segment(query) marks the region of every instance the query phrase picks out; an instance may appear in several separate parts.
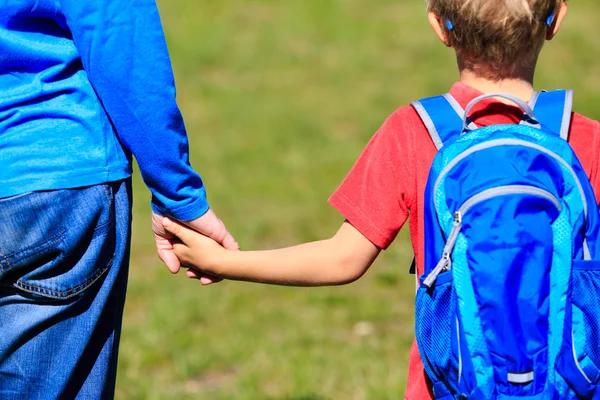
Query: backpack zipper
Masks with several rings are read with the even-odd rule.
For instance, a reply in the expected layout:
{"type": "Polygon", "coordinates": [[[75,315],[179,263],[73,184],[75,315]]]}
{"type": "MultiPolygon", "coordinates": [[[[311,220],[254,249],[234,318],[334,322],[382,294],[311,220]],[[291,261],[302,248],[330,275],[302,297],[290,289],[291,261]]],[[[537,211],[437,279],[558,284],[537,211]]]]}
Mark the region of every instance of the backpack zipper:
{"type": "Polygon", "coordinates": [[[577,368],[586,381],[591,384],[593,382],[592,381],[587,375],[582,368],[578,360],[577,355],[575,344],[575,340],[574,335],[572,328],[571,329],[572,349],[572,353],[575,364],[577,368]]]}
{"type": "Polygon", "coordinates": [[[460,344],[461,346],[460,339],[460,328],[458,316],[456,318],[456,325],[457,339],[458,359],[458,384],[462,383],[461,382],[462,374],[462,358],[461,349],[460,344]]]}
{"type": "MultiPolygon", "coordinates": [[[[561,157],[557,154],[549,150],[542,146],[520,139],[496,139],[498,140],[493,140],[473,146],[458,155],[449,163],[443,169],[440,173],[435,183],[433,194],[437,193],[442,180],[458,163],[467,157],[477,152],[495,147],[506,146],[523,146],[537,150],[549,156],[554,159],[567,169],[572,176],[580,193],[583,204],[585,220],[586,226],[588,219],[588,208],[587,199],[580,180],[571,165],[570,165],[561,157]]],[[[439,216],[439,210],[437,210],[439,216]]]]}
{"type": "Polygon", "coordinates": [[[455,244],[462,227],[462,219],[465,213],[476,204],[495,197],[516,194],[526,194],[544,198],[552,202],[560,213],[563,210],[559,199],[551,193],[543,189],[537,187],[525,185],[507,185],[488,189],[476,194],[465,201],[454,215],[454,223],[450,234],[447,240],[444,248],[442,257],[436,266],[422,283],[426,286],[431,287],[439,274],[452,268],[452,264],[451,255],[454,249],[455,244]]]}

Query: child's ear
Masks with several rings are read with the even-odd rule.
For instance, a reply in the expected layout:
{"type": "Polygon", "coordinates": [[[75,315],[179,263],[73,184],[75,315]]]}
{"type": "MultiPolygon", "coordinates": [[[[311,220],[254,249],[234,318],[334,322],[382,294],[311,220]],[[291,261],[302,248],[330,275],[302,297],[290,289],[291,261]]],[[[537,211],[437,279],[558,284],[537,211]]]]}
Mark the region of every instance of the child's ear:
{"type": "Polygon", "coordinates": [[[555,14],[554,20],[549,26],[547,30],[546,36],[546,40],[552,40],[558,32],[563,21],[567,13],[568,9],[568,5],[566,2],[562,2],[561,6],[555,14]]]}
{"type": "Polygon", "coordinates": [[[447,31],[444,26],[445,26],[445,22],[444,22],[443,18],[433,12],[428,12],[428,19],[431,26],[434,30],[439,38],[445,46],[450,47],[451,46],[447,31]]]}

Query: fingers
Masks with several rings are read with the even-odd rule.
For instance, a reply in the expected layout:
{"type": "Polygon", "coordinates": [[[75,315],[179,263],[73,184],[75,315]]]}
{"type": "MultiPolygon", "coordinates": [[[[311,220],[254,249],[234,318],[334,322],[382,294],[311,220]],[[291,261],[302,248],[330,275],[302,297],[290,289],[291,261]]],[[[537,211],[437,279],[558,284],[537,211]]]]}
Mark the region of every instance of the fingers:
{"type": "Polygon", "coordinates": [[[200,273],[191,269],[190,269],[186,272],[186,276],[189,278],[194,279],[199,279],[203,276],[200,273]]]}
{"type": "Polygon", "coordinates": [[[171,273],[175,274],[179,272],[180,266],[180,262],[178,258],[175,254],[173,249],[173,245],[170,240],[156,234],[155,234],[154,238],[158,256],[163,262],[167,267],[171,273]]]}
{"type": "MultiPolygon", "coordinates": [[[[193,261],[194,258],[191,253],[191,249],[183,243],[179,243],[175,242],[173,246],[174,253],[183,267],[189,268],[186,275],[190,278],[198,279],[204,285],[209,285],[218,282],[223,279],[206,273],[206,272],[199,270],[200,266],[196,265],[198,264],[193,261]]],[[[206,238],[207,242],[211,239],[206,238]]]]}
{"type": "Polygon", "coordinates": [[[226,235],[222,242],[222,246],[227,249],[236,251],[240,250],[239,244],[237,242],[232,235],[228,232],[226,232],[226,235]]]}
{"type": "Polygon", "coordinates": [[[164,217],[153,212],[152,215],[152,229],[154,234],[162,238],[169,239],[173,237],[174,236],[167,232],[166,231],[162,225],[162,220],[164,217]]]}
{"type": "Polygon", "coordinates": [[[173,250],[162,249],[158,251],[158,255],[160,259],[161,259],[168,269],[172,274],[177,274],[180,269],[180,262],[173,250]]]}
{"type": "Polygon", "coordinates": [[[200,277],[200,281],[202,285],[208,285],[216,283],[218,283],[224,280],[224,278],[208,275],[203,275],[200,277]]]}
{"type": "Polygon", "coordinates": [[[211,284],[216,283],[223,281],[223,278],[203,274],[202,272],[191,269],[186,272],[186,275],[188,278],[200,280],[201,284],[206,286],[211,284]]]}
{"type": "Polygon", "coordinates": [[[209,285],[215,282],[212,278],[213,277],[207,276],[202,276],[200,279],[200,283],[205,286],[209,285]]]}
{"type": "Polygon", "coordinates": [[[239,246],[231,234],[227,230],[225,226],[212,209],[209,209],[204,215],[194,220],[185,222],[185,224],[194,230],[212,239],[223,246],[225,248],[229,250],[239,250],[239,246]]]}
{"type": "Polygon", "coordinates": [[[168,218],[162,218],[162,225],[167,232],[180,239],[184,243],[189,243],[190,239],[193,238],[194,232],[185,226],[177,222],[173,221],[168,218]]]}
{"type": "MultiPolygon", "coordinates": [[[[173,242],[174,255],[178,257],[180,264],[188,268],[199,268],[203,265],[200,258],[194,257],[189,253],[191,248],[193,254],[204,254],[209,251],[214,251],[220,246],[216,246],[216,242],[224,248],[228,250],[239,250],[239,245],[233,237],[227,230],[222,222],[210,208],[204,215],[194,220],[185,222],[185,224],[166,218],[162,219],[161,224],[164,229],[166,234],[176,237],[181,241],[181,244],[173,242]]],[[[203,271],[190,269],[186,274],[189,278],[198,279],[202,285],[209,285],[224,280],[216,276],[208,275],[203,271]]]]}

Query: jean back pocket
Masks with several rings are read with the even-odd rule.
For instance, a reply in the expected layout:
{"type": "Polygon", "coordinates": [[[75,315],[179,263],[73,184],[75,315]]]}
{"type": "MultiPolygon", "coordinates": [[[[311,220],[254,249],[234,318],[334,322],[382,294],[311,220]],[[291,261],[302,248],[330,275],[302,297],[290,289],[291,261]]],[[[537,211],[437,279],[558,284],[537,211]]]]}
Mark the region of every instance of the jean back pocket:
{"type": "Polygon", "coordinates": [[[0,226],[0,285],[5,289],[10,288],[27,295],[40,296],[51,299],[68,299],[81,293],[102,277],[110,267],[115,248],[114,196],[110,183],[82,188],[36,192],[0,200],[0,220],[4,221],[0,226]]]}

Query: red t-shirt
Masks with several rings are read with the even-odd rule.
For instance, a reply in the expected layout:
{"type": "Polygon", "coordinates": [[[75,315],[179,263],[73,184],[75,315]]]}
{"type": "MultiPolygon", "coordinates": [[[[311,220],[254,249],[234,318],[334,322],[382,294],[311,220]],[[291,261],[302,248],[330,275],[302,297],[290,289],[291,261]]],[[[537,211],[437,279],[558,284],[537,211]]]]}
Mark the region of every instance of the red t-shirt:
{"type": "MultiPolygon", "coordinates": [[[[393,241],[410,214],[410,236],[416,258],[417,276],[423,273],[424,255],[424,193],[429,170],[436,152],[436,148],[419,116],[410,105],[399,109],[391,115],[373,137],[339,188],[328,200],[354,227],[379,248],[386,249],[393,241]]],[[[597,173],[600,148],[600,123],[573,113],[569,141],[591,181],[597,197],[600,192],[600,178],[597,173]]],[[[494,124],[519,123],[523,113],[519,108],[490,99],[482,102],[475,107],[472,114],[481,116],[474,121],[478,126],[486,126],[494,124]],[[486,109],[485,115],[479,111],[486,109]]],[[[433,398],[429,391],[416,344],[414,341],[410,355],[408,382],[405,396],[406,400],[429,400],[433,398]]],[[[483,93],[463,83],[456,83],[450,92],[463,108],[473,99],[483,93]]]]}

